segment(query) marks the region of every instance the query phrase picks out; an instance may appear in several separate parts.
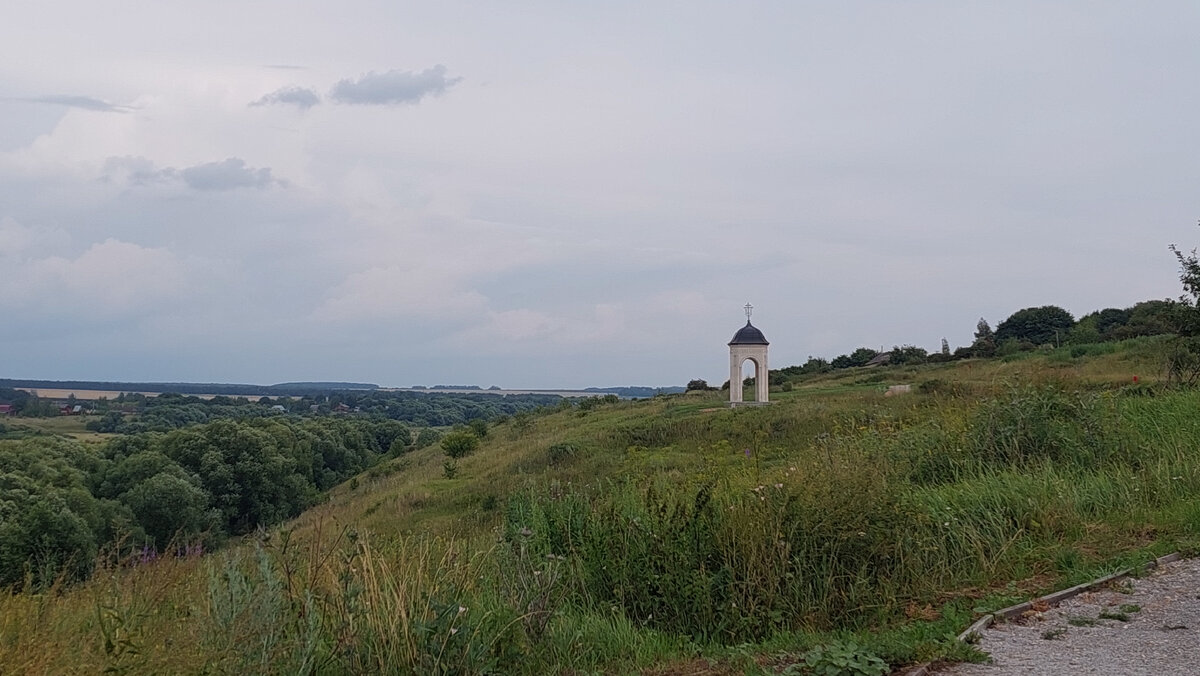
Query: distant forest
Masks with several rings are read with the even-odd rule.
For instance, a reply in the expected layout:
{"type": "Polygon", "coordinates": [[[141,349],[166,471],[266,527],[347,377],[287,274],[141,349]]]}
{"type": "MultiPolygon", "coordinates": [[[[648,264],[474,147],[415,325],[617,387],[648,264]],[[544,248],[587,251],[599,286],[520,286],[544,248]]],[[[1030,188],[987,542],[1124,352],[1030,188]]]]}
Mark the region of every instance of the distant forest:
{"type": "MultiPolygon", "coordinates": [[[[447,426],[465,424],[475,420],[491,420],[547,407],[557,406],[565,400],[557,395],[461,393],[430,393],[348,390],[294,397],[232,397],[220,395],[207,399],[179,393],[167,393],[157,396],[123,393],[114,398],[89,401],[67,399],[68,405],[80,405],[81,412],[98,414],[101,418],[88,422],[89,429],[100,432],[133,433],[172,430],[219,420],[245,420],[261,418],[342,416],[395,421],[421,426],[447,426]]],[[[30,417],[58,416],[62,413],[61,400],[38,397],[22,389],[0,386],[0,404],[10,405],[12,414],[30,417]]]]}

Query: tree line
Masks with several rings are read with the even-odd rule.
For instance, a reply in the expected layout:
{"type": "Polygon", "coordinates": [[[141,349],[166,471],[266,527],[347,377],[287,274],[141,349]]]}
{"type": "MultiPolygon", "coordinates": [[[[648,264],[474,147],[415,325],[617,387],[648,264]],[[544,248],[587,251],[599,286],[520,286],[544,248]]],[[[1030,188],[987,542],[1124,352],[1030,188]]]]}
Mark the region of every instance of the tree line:
{"type": "Polygon", "coordinates": [[[1077,320],[1065,309],[1052,305],[1024,308],[1015,312],[997,325],[994,330],[984,317],[977,322],[972,344],[951,351],[948,342],[943,338],[941,351],[931,353],[922,348],[910,345],[896,346],[884,353],[864,346],[830,360],[812,356],[803,364],[770,371],[771,384],[780,384],[798,376],[864,366],[886,353],[886,365],[906,365],[945,362],[970,358],[987,358],[1068,345],[1079,345],[1118,341],[1136,337],[1183,333],[1183,327],[1189,316],[1187,302],[1171,300],[1149,300],[1124,308],[1106,308],[1089,313],[1077,320]]]}

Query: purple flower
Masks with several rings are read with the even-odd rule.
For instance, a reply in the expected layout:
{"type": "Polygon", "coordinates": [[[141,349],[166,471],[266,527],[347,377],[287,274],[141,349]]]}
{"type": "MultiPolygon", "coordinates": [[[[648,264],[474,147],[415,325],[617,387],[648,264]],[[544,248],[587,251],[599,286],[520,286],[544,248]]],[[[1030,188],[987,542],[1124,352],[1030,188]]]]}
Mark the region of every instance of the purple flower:
{"type": "Polygon", "coordinates": [[[747,448],[743,450],[746,457],[751,457],[752,453],[750,448],[747,448]]]}

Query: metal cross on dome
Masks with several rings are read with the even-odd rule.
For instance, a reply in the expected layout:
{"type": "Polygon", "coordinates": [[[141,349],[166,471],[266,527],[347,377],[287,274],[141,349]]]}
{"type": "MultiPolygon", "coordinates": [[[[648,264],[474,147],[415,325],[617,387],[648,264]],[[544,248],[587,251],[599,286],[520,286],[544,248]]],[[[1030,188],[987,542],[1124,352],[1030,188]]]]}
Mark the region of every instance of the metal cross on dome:
{"type": "Polygon", "coordinates": [[[748,302],[744,307],[748,322],[750,321],[753,309],[753,306],[748,302]]]}

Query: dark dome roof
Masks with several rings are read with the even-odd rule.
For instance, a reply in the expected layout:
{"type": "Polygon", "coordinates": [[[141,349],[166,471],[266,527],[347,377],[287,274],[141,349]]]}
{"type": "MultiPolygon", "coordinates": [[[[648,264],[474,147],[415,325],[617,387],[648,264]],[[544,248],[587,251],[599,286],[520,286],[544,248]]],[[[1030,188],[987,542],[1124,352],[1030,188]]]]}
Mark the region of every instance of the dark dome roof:
{"type": "Polygon", "coordinates": [[[731,345],[767,345],[769,344],[764,335],[760,330],[747,321],[747,324],[736,333],[733,338],[728,344],[731,345]]]}

